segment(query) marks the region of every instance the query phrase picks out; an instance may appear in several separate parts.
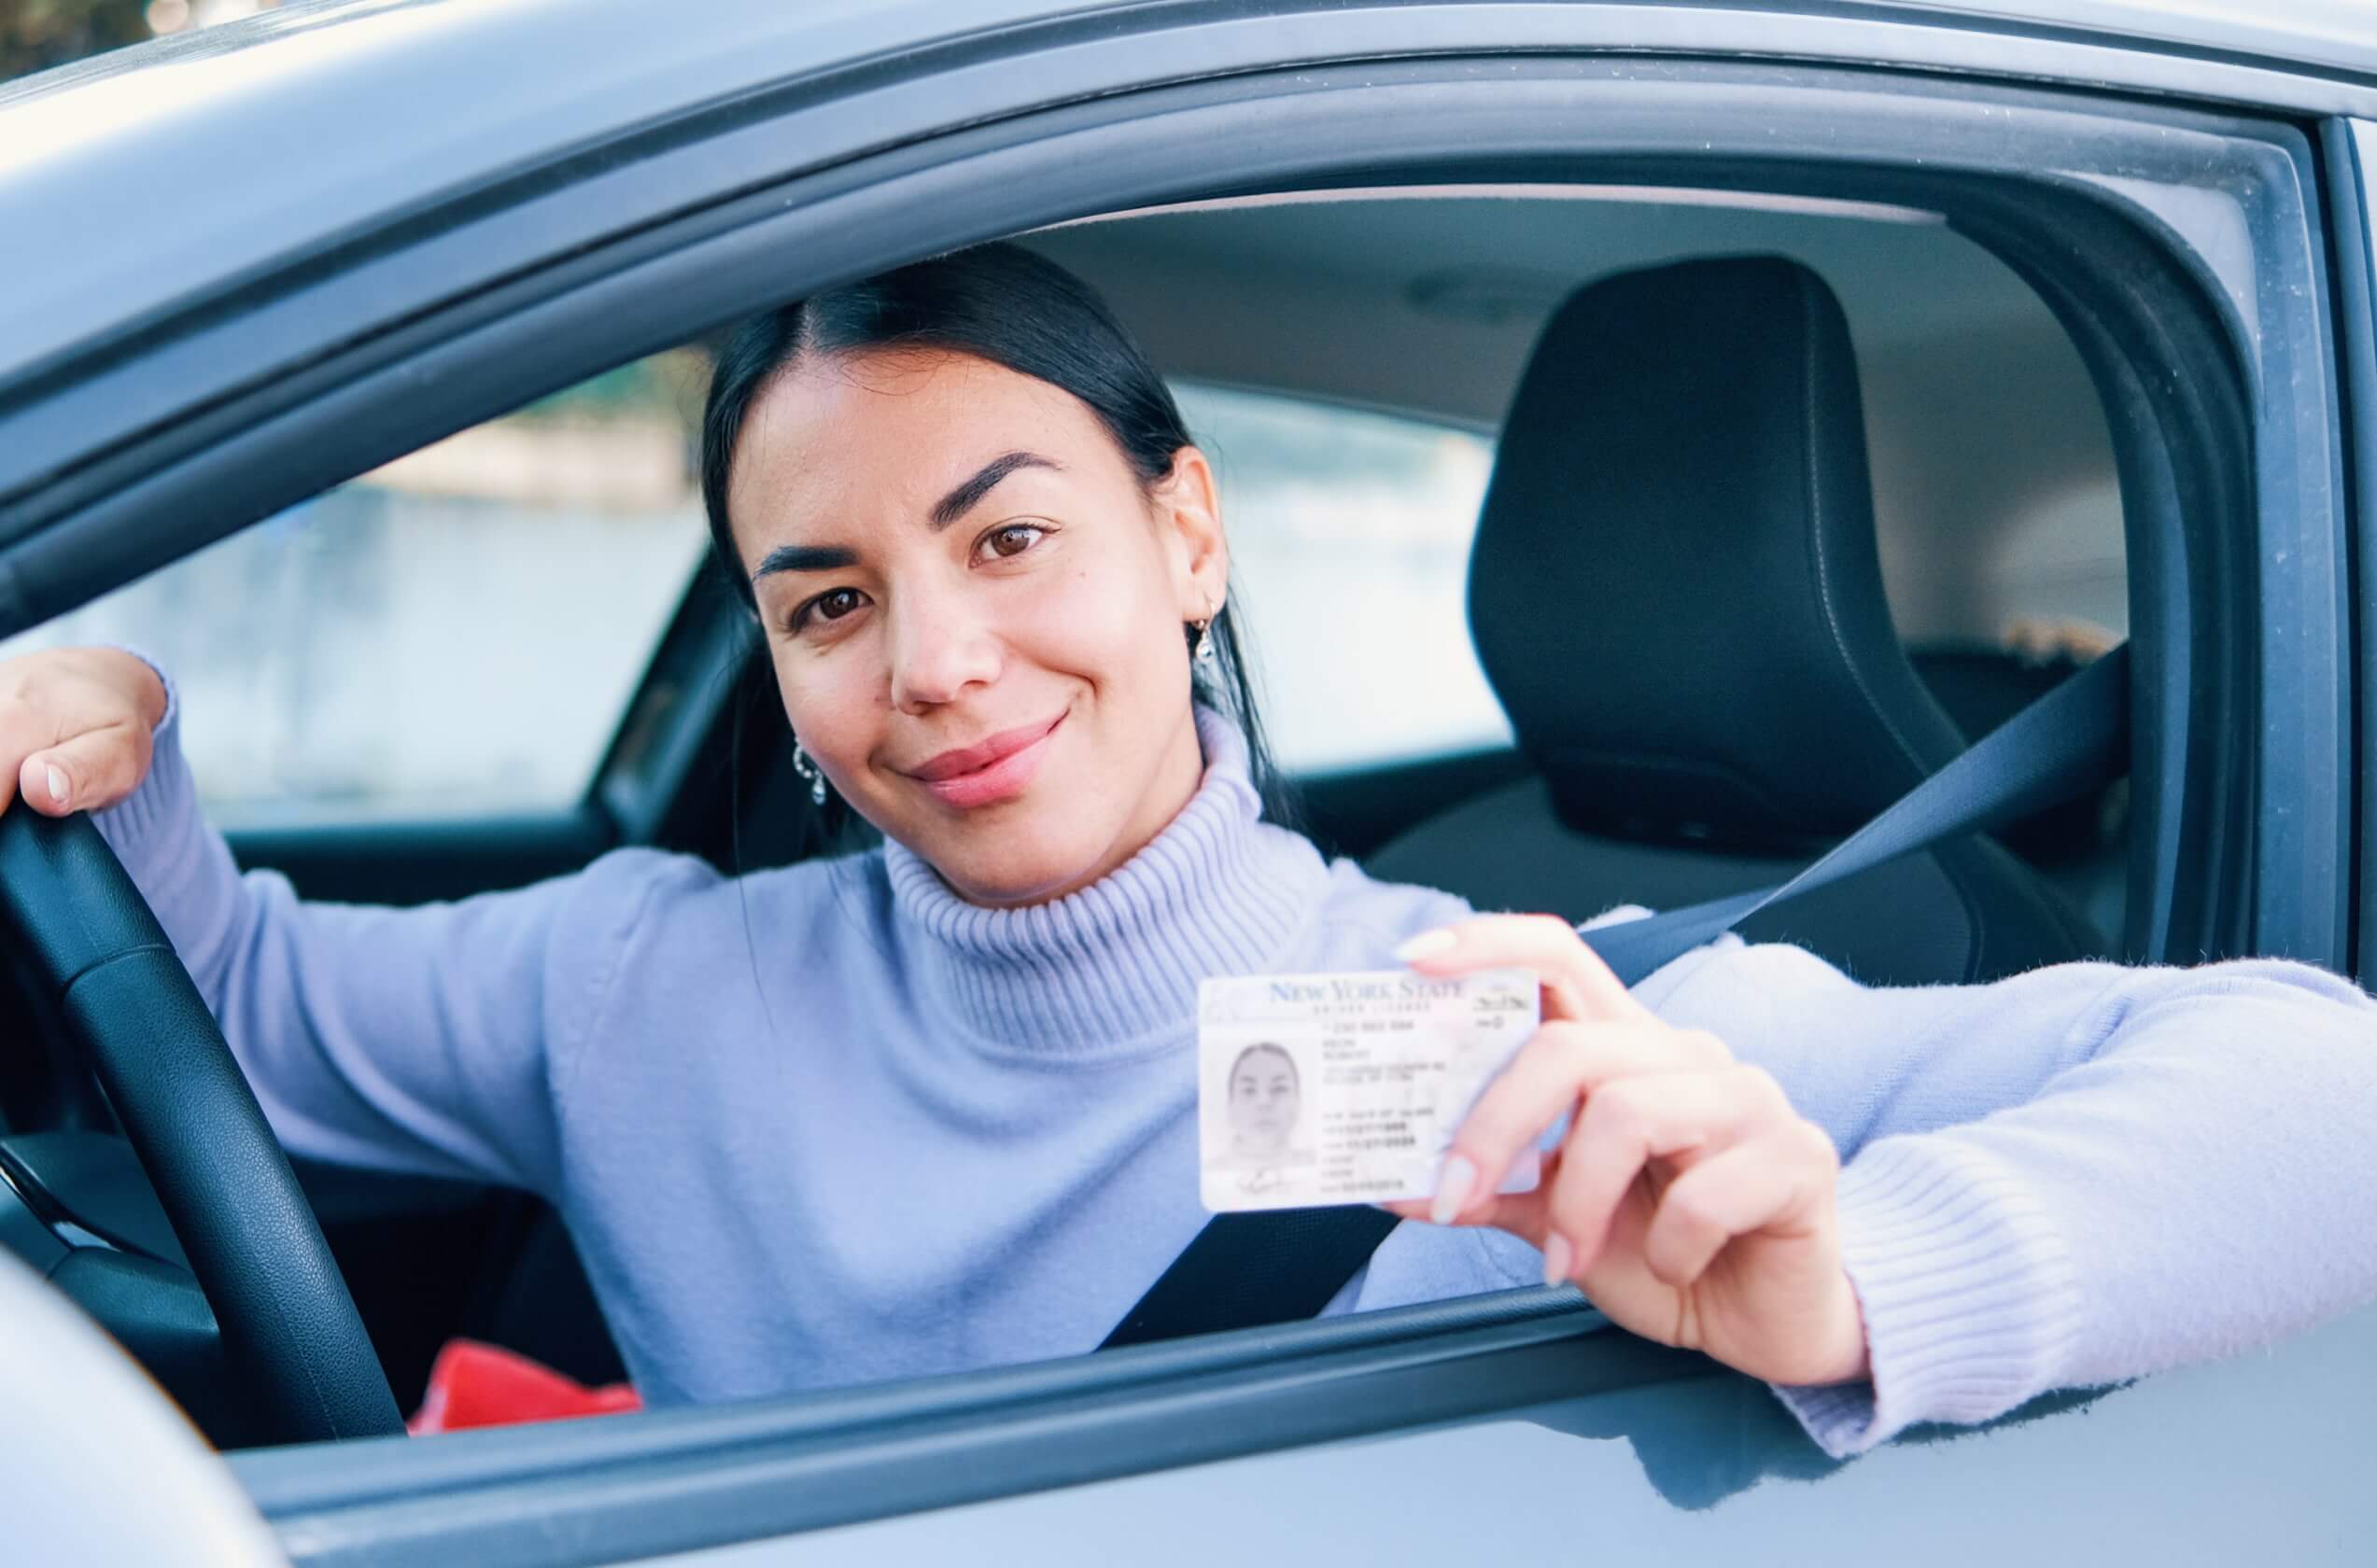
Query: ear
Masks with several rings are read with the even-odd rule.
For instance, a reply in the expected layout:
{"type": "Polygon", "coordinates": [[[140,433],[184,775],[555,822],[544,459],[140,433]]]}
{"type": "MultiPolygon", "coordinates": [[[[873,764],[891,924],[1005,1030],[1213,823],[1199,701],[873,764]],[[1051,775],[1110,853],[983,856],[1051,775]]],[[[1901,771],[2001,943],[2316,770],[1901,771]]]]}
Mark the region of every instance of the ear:
{"type": "Polygon", "coordinates": [[[1229,554],[1214,473],[1204,454],[1194,445],[1184,445],[1174,455],[1172,470],[1151,487],[1150,497],[1160,534],[1173,562],[1183,622],[1201,620],[1222,605],[1229,578],[1229,554]]]}

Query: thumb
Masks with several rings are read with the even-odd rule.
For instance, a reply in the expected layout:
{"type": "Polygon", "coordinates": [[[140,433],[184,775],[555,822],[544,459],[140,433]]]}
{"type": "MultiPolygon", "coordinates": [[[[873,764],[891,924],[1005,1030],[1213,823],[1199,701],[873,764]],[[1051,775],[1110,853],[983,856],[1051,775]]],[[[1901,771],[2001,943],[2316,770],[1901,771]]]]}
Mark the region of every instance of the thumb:
{"type": "Polygon", "coordinates": [[[115,804],[132,791],[147,770],[148,746],[127,726],[113,725],[91,731],[28,756],[21,766],[17,782],[21,798],[40,813],[56,819],[78,811],[95,811],[115,804]]]}
{"type": "MultiPolygon", "coordinates": [[[[1555,1149],[1542,1155],[1537,1184],[1526,1191],[1497,1193],[1475,1204],[1463,1199],[1456,1207],[1457,1218],[1446,1223],[1466,1226],[1486,1226],[1503,1230],[1540,1249],[1550,1234],[1549,1201],[1564,1150],[1555,1149]]],[[[1390,1200],[1378,1206],[1407,1220],[1433,1223],[1434,1199],[1390,1200]]]]}

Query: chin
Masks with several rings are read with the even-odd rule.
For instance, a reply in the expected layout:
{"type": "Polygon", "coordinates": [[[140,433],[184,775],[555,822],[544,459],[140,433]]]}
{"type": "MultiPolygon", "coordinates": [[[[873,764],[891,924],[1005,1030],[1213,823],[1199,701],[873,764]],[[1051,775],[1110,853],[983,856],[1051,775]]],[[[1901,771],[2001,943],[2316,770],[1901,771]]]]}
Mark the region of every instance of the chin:
{"type": "Polygon", "coordinates": [[[1003,905],[1045,902],[1091,881],[1100,858],[1091,847],[1057,843],[1019,844],[1007,837],[990,853],[969,855],[962,847],[948,855],[920,850],[961,895],[976,903],[1003,905]]]}

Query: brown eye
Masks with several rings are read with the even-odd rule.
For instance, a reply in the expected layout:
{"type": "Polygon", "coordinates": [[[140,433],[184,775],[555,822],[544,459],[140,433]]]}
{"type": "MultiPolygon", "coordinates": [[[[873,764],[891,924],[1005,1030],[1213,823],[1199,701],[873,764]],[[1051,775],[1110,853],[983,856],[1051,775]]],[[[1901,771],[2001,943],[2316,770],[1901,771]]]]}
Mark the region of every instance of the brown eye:
{"type": "Polygon", "coordinates": [[[1032,548],[1048,530],[1034,525],[1012,524],[992,530],[984,537],[978,549],[978,553],[994,558],[1007,558],[1020,554],[1032,548]]]}
{"type": "Polygon", "coordinates": [[[804,602],[795,609],[788,622],[788,630],[796,634],[817,621],[835,621],[848,616],[865,604],[865,595],[858,590],[845,587],[830,590],[804,602]]]}

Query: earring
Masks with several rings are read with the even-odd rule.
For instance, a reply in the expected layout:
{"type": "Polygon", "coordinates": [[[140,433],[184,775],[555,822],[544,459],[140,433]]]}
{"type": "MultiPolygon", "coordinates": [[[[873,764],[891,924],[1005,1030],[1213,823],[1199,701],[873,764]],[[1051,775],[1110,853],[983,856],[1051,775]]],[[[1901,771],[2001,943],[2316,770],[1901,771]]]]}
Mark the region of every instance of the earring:
{"type": "Polygon", "coordinates": [[[827,793],[827,783],[821,770],[796,741],[793,756],[793,765],[796,775],[809,782],[810,797],[814,805],[821,807],[825,804],[827,793]]]}
{"type": "Polygon", "coordinates": [[[1195,663],[1209,666],[1215,662],[1216,656],[1211,629],[1216,613],[1209,601],[1208,613],[1204,618],[1193,623],[1199,635],[1192,652],[1195,663]]]}

